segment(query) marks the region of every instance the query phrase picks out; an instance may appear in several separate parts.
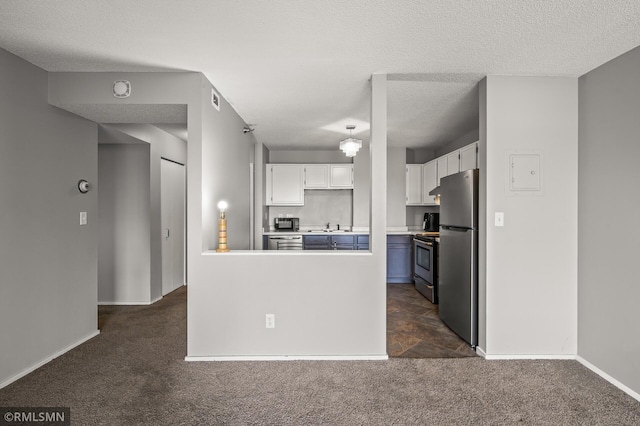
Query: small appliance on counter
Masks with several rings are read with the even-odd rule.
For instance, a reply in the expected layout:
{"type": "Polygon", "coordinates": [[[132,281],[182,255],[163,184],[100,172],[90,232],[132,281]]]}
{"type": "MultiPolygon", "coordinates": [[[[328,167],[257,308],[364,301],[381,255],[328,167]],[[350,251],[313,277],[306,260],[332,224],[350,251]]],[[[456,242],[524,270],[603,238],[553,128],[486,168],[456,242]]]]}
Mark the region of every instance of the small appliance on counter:
{"type": "Polygon", "coordinates": [[[423,221],[423,230],[426,232],[439,232],[439,213],[425,213],[423,221]]]}
{"type": "Polygon", "coordinates": [[[299,218],[274,218],[274,230],[282,232],[299,232],[299,218]]]}

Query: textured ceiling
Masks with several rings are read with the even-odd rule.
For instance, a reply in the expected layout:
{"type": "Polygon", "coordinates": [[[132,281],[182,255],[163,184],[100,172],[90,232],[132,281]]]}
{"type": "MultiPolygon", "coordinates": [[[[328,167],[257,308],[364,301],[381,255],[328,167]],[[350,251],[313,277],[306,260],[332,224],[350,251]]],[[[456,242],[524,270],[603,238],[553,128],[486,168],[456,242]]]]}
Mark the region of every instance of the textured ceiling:
{"type": "Polygon", "coordinates": [[[300,1],[280,0],[104,0],[1,0],[0,5],[0,46],[49,71],[138,71],[183,70],[203,72],[248,123],[254,124],[256,137],[270,148],[335,148],[348,123],[360,123],[355,133],[366,139],[368,132],[370,74],[391,73],[389,87],[389,142],[395,146],[439,146],[477,127],[477,91],[475,83],[486,74],[579,76],[640,44],[640,0],[405,0],[401,1],[351,0],[300,1]]]}

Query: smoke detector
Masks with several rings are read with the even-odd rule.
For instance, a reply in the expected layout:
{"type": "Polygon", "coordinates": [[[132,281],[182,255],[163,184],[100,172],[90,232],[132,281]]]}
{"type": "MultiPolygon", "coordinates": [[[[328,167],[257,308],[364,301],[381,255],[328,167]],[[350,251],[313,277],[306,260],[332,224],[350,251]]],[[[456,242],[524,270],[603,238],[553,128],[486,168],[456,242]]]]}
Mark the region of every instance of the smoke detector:
{"type": "Polygon", "coordinates": [[[114,97],[119,98],[125,98],[130,96],[131,92],[131,83],[126,80],[118,80],[113,83],[113,93],[114,97]]]}

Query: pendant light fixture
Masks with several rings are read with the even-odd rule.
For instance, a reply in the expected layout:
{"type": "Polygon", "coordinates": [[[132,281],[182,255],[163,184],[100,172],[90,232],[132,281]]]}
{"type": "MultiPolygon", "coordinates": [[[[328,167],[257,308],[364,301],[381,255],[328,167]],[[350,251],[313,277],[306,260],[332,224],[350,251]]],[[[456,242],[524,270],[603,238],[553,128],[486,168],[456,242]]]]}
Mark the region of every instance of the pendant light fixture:
{"type": "Polygon", "coordinates": [[[356,126],[354,125],[347,125],[346,127],[349,132],[349,138],[342,140],[339,145],[340,149],[344,152],[347,157],[354,157],[359,149],[362,147],[362,141],[359,139],[352,138],[351,134],[352,130],[354,130],[356,126]]]}

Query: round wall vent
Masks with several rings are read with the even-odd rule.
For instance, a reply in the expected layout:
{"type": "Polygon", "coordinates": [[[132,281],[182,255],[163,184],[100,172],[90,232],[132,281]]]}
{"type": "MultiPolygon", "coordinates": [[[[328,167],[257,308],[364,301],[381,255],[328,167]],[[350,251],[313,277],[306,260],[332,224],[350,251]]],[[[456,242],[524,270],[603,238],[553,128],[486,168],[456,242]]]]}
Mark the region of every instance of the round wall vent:
{"type": "Polygon", "coordinates": [[[125,98],[130,96],[131,92],[131,85],[129,81],[123,80],[119,80],[114,82],[113,87],[113,91],[114,97],[119,98],[125,98]]]}

